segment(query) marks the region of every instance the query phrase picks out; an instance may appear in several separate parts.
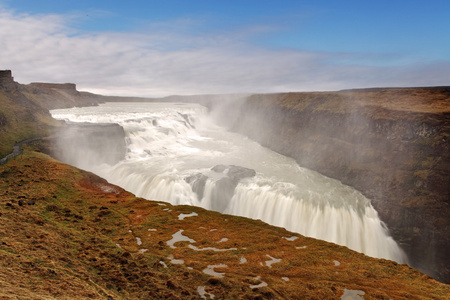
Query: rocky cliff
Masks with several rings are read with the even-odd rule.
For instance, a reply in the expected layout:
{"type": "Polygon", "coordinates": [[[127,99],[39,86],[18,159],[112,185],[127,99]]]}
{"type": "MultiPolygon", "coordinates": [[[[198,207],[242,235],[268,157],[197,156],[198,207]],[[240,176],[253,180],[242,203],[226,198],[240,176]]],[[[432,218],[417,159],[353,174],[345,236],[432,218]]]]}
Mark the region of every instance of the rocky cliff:
{"type": "Polygon", "coordinates": [[[280,153],[295,158],[300,165],[341,181],[363,192],[372,202],[394,237],[408,254],[411,265],[445,282],[450,282],[450,257],[447,252],[450,247],[450,187],[448,183],[450,168],[450,88],[417,88],[413,89],[376,89],[315,93],[293,93],[250,96],[236,113],[233,129],[280,153]]]}
{"type": "Polygon", "coordinates": [[[56,129],[61,127],[62,123],[57,121],[52,118],[48,110],[58,108],[67,108],[77,106],[85,106],[96,105],[104,100],[103,96],[77,91],[75,84],[33,83],[29,85],[23,85],[15,82],[11,70],[0,70],[0,157],[2,157],[10,152],[15,144],[23,140],[49,135],[54,133],[56,129]]]}
{"type": "Polygon", "coordinates": [[[11,152],[13,147],[16,143],[27,139],[39,137],[46,135],[51,128],[57,126],[58,122],[52,118],[47,109],[35,101],[27,97],[22,86],[14,81],[10,71],[0,71],[0,158],[11,152]]]}
{"type": "Polygon", "coordinates": [[[103,96],[98,95],[86,92],[80,92],[76,89],[76,85],[72,83],[57,84],[53,83],[32,83],[28,85],[21,85],[21,90],[26,96],[47,109],[52,109],[76,107],[89,106],[97,105],[103,102],[103,96]]]}

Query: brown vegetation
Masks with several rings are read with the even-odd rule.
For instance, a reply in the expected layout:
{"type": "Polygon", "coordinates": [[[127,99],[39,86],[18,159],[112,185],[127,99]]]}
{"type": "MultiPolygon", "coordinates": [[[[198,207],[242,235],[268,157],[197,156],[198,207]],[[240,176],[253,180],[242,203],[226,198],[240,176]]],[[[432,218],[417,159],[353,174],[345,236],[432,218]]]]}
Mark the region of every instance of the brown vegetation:
{"type": "Polygon", "coordinates": [[[363,291],[365,299],[424,299],[428,298],[445,299],[450,292],[450,287],[439,283],[411,268],[391,261],[370,258],[341,246],[305,237],[258,221],[221,214],[190,206],[177,206],[140,199],[92,174],[60,163],[40,153],[28,152],[0,168],[0,299],[7,299],[68,299],[137,299],[161,298],[199,299],[203,290],[219,299],[228,298],[239,299],[335,299],[343,295],[344,289],[363,291]],[[192,240],[168,243],[180,230],[182,236],[192,240]],[[211,264],[217,275],[208,275],[205,271],[211,264]],[[198,215],[186,216],[194,212],[198,215]]]}

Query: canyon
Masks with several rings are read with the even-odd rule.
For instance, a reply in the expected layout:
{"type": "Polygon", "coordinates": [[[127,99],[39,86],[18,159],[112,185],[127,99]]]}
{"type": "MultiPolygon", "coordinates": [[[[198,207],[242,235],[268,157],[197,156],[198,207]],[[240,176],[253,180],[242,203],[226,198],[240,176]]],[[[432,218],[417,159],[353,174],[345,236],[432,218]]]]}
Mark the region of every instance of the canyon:
{"type": "MultiPolygon", "coordinates": [[[[268,94],[262,95],[169,97],[165,99],[145,99],[110,97],[76,91],[75,84],[49,84],[43,83],[24,85],[14,82],[11,73],[1,71],[0,76],[0,131],[2,135],[0,148],[2,156],[8,154],[16,142],[31,138],[57,135],[63,124],[51,118],[48,109],[94,105],[109,101],[177,101],[197,102],[208,107],[211,113],[221,114],[223,125],[250,138],[275,151],[293,158],[302,166],[336,179],[355,188],[368,197],[395,239],[408,255],[410,265],[442,282],[450,282],[450,258],[446,250],[450,247],[449,225],[450,219],[448,177],[449,179],[450,89],[446,87],[350,90],[337,92],[268,94]]],[[[6,164],[2,172],[2,183],[5,187],[18,180],[8,176],[13,173],[17,174],[18,166],[6,164]]],[[[43,141],[39,151],[55,153],[54,143],[43,141]]],[[[83,174],[88,177],[81,190],[104,182],[83,174]]],[[[102,135],[100,127],[90,127],[91,141],[102,135]]],[[[157,275],[162,279],[160,289],[172,286],[163,275],[157,275]]],[[[14,221],[12,211],[2,211],[1,217],[14,221]]],[[[111,131],[118,136],[122,134],[119,128],[105,126],[104,130],[111,131]]],[[[6,203],[19,202],[4,193],[1,199],[6,203]]],[[[329,243],[318,241],[328,248],[341,253],[343,247],[331,247],[329,243]]],[[[44,172],[47,159],[38,158],[39,166],[44,172]]],[[[114,156],[116,160],[123,155],[123,147],[119,147],[114,156]]],[[[25,164],[31,166],[35,156],[29,154],[25,164]]],[[[47,195],[41,209],[48,207],[51,195],[47,195]]],[[[211,213],[207,222],[213,222],[220,214],[211,213]]],[[[376,266],[379,260],[366,258],[367,263],[376,266]]],[[[94,188],[90,193],[101,195],[102,191],[94,188]]],[[[128,260],[139,259],[134,253],[128,260]]],[[[374,272],[374,277],[388,275],[374,272]]],[[[137,223],[138,217],[128,217],[137,223]]],[[[184,208],[185,212],[191,212],[192,208],[184,208]]],[[[277,241],[272,247],[279,247],[277,241]]],[[[52,168],[60,168],[52,163],[52,168]]],[[[31,195],[31,187],[26,192],[31,195]]],[[[104,197],[112,197],[107,192],[104,197]]],[[[32,171],[38,174],[39,168],[32,171]]],[[[421,276],[413,274],[414,279],[421,276]]],[[[342,262],[343,257],[335,260],[342,262]]],[[[131,248],[131,242],[125,246],[131,248]]],[[[436,281],[435,286],[441,288],[436,281]]],[[[30,183],[36,178],[30,178],[30,183]]]]}
{"type": "Polygon", "coordinates": [[[412,88],[408,89],[374,89],[321,93],[296,93],[265,95],[252,95],[234,112],[232,107],[229,113],[237,116],[230,126],[235,130],[282,154],[292,157],[301,165],[352,186],[371,199],[381,218],[391,230],[394,237],[408,254],[411,265],[446,282],[450,280],[450,258],[447,250],[450,244],[449,226],[450,222],[450,188],[448,184],[450,164],[450,88],[412,88]]]}

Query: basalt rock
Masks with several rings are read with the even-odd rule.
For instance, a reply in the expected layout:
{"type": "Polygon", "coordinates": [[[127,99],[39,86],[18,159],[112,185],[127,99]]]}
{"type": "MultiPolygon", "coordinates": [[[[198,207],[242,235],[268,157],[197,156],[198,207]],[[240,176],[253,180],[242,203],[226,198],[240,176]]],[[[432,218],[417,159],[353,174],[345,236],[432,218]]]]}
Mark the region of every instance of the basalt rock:
{"type": "Polygon", "coordinates": [[[239,166],[231,165],[217,165],[210,169],[218,173],[223,173],[227,175],[230,179],[236,180],[238,181],[244,178],[253,177],[257,174],[256,173],[255,170],[239,166]]]}
{"type": "Polygon", "coordinates": [[[13,79],[11,70],[0,70],[0,90],[9,91],[16,89],[16,84],[14,81],[14,77],[13,79]]]}
{"type": "Polygon", "coordinates": [[[185,181],[191,185],[192,191],[196,193],[200,201],[203,198],[205,185],[208,178],[208,177],[201,173],[196,173],[185,178],[185,181]]]}
{"type": "MultiPolygon", "coordinates": [[[[230,199],[231,199],[240,180],[255,176],[256,174],[255,170],[239,166],[231,165],[217,165],[210,169],[215,172],[223,175],[223,177],[216,180],[210,196],[211,198],[211,209],[216,211],[223,212],[226,208],[230,199]]],[[[185,178],[185,181],[191,185],[192,189],[197,195],[200,201],[204,195],[206,182],[209,177],[201,173],[196,173],[185,178]]]]}

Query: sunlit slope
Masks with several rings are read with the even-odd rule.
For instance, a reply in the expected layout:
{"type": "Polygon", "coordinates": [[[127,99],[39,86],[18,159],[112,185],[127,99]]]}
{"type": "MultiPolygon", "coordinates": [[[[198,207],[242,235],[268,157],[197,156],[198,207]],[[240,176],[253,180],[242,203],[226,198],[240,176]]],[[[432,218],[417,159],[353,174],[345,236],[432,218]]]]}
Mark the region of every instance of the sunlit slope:
{"type": "Polygon", "coordinates": [[[98,299],[128,299],[145,298],[196,299],[209,294],[217,298],[328,299],[338,299],[345,293],[364,294],[364,298],[395,299],[444,299],[450,294],[450,287],[434,280],[405,265],[399,265],[391,261],[370,258],[341,246],[305,237],[254,220],[226,215],[189,206],[177,206],[140,199],[92,174],[60,163],[42,154],[28,152],[20,158],[0,167],[0,297],[98,299]]]}

